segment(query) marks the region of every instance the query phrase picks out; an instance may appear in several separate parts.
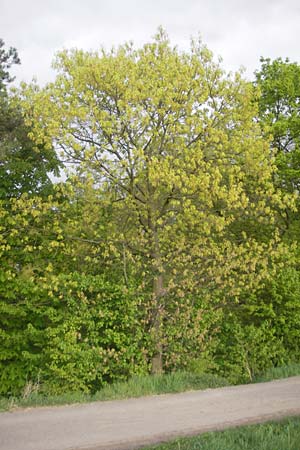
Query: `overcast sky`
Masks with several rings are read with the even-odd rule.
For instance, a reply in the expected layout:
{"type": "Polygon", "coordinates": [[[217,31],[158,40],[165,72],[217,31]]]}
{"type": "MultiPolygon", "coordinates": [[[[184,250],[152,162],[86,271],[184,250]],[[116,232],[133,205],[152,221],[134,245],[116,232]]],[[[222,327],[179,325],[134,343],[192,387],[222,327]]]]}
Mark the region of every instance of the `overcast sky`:
{"type": "Polygon", "coordinates": [[[29,81],[35,76],[41,84],[53,78],[51,64],[55,52],[64,48],[72,48],[96,49],[102,46],[108,48],[132,39],[138,46],[150,40],[160,25],[167,31],[173,44],[188,49],[191,36],[196,36],[200,33],[204,43],[217,55],[223,58],[224,67],[229,70],[237,70],[241,65],[247,69],[246,74],[250,78],[254,70],[258,68],[260,56],[275,58],[280,56],[300,63],[300,0],[110,0],[0,0],[0,36],[8,46],[17,47],[22,64],[15,72],[18,81],[24,80],[29,81]]]}

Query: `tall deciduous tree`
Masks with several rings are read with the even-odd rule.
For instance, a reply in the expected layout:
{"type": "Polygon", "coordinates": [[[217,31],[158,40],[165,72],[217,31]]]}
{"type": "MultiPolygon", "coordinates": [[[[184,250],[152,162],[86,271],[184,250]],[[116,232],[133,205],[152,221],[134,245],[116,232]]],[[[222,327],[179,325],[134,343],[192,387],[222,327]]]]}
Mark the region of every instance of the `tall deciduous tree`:
{"type": "Polygon", "coordinates": [[[262,228],[274,220],[272,206],[282,207],[282,199],[274,190],[272,182],[272,163],[268,143],[261,136],[259,127],[253,119],[257,112],[252,100],[252,87],[243,81],[239,74],[233,77],[227,76],[214,60],[209,50],[197,41],[192,42],[190,52],[180,52],[171,46],[165,33],[160,30],[154,40],[137,51],[130,44],[108,52],[64,51],[58,55],[55,65],[59,73],[55,82],[40,91],[35,87],[28,87],[23,106],[27,111],[27,123],[32,129],[32,137],[38,145],[55,146],[82,172],[92,174],[95,189],[99,189],[111,203],[112,215],[116,231],[113,239],[116,251],[123,252],[128,264],[138,273],[145,291],[149,292],[150,330],[154,344],[152,367],[154,372],[162,371],[166,345],[165,330],[175,317],[181,317],[181,328],[189,327],[197,295],[202,298],[192,323],[200,336],[202,307],[214,298],[221,304],[228,298],[236,298],[244,284],[252,285],[265,275],[277,242],[275,226],[269,238],[251,232],[251,224],[259,222],[262,228]]]}

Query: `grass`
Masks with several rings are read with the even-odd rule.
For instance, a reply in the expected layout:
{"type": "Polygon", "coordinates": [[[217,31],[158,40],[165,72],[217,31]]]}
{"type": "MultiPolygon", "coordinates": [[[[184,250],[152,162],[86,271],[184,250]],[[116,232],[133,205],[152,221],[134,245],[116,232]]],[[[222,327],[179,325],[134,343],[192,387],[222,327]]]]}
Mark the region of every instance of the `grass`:
{"type": "MultiPolygon", "coordinates": [[[[300,364],[299,364],[293,363],[295,364],[291,364],[279,367],[271,368],[267,370],[262,374],[260,374],[254,378],[253,382],[262,382],[269,381],[277,379],[287,378],[293,376],[299,376],[300,374],[300,364]]],[[[299,448],[300,450],[300,446],[299,444],[299,448]]]]}
{"type": "Polygon", "coordinates": [[[300,450],[300,416],[283,420],[279,422],[271,422],[257,425],[245,426],[224,431],[212,432],[189,438],[181,438],[171,442],[145,448],[144,450],[300,450]]]}
{"type": "Polygon", "coordinates": [[[215,375],[207,374],[201,374],[182,372],[174,372],[174,373],[158,375],[150,375],[142,377],[134,377],[126,382],[109,385],[94,395],[99,400],[105,400],[121,398],[135,397],[139,397],[147,395],[152,395],[168,393],[176,393],[191,390],[197,390],[227,386],[229,383],[225,379],[215,375]]]}
{"type": "MultiPolygon", "coordinates": [[[[112,400],[129,398],[168,393],[175,393],[193,390],[222,387],[230,384],[227,380],[216,375],[208,374],[202,374],[183,372],[176,372],[174,373],[159,375],[136,376],[124,382],[119,382],[106,386],[102,389],[93,395],[80,392],[60,394],[61,395],[44,395],[39,392],[28,393],[22,397],[14,398],[8,398],[0,397],[0,411],[6,411],[21,407],[48,406],[90,402],[104,400],[112,400]]],[[[291,364],[291,365],[270,369],[253,380],[253,382],[260,382],[292,376],[300,375],[300,364],[291,364]]]]}
{"type": "Polygon", "coordinates": [[[77,392],[58,395],[49,395],[45,396],[38,392],[34,392],[25,398],[0,398],[0,411],[10,410],[19,407],[47,406],[89,402],[121,399],[168,393],[175,393],[193,390],[221,387],[229,384],[225,379],[215,375],[207,374],[201,374],[182,372],[175,372],[169,374],[134,377],[124,382],[119,382],[106,386],[102,389],[93,395],[77,392]]]}

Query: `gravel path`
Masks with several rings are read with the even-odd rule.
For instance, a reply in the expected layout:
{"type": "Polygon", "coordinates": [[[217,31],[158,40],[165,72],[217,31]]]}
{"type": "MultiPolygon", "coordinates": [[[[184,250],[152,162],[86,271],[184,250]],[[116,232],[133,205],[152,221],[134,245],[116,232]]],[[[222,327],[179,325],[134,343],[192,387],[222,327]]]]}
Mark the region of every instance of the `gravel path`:
{"type": "Polygon", "coordinates": [[[54,407],[32,408],[10,412],[0,413],[0,450],[122,450],[140,448],[144,445],[161,442],[179,436],[195,434],[210,430],[214,430],[242,424],[256,423],[291,415],[300,415],[300,376],[264,383],[195,391],[177,394],[171,394],[118,401],[98,402],[87,404],[54,407]]]}

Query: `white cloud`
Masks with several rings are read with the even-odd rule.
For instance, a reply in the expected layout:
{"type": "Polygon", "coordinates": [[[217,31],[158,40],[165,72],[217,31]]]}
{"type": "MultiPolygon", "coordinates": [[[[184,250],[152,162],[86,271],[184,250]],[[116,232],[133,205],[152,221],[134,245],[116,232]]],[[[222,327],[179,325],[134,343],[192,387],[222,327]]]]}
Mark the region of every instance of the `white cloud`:
{"type": "Polygon", "coordinates": [[[61,48],[80,47],[87,49],[97,48],[102,45],[110,47],[132,39],[138,46],[151,38],[161,24],[168,32],[173,43],[183,47],[188,47],[191,35],[201,34],[204,42],[218,55],[223,57],[225,67],[235,71],[242,65],[248,68],[249,75],[258,67],[260,55],[272,57],[288,56],[293,60],[299,59],[298,32],[300,17],[300,4],[298,0],[254,0],[250,2],[245,0],[133,0],[72,0],[26,0],[1,0],[0,28],[2,37],[8,46],[14,46],[18,49],[23,65],[15,71],[19,80],[23,79],[30,80],[35,74],[40,82],[44,82],[52,77],[50,66],[55,52],[61,48]]]}

